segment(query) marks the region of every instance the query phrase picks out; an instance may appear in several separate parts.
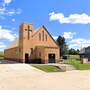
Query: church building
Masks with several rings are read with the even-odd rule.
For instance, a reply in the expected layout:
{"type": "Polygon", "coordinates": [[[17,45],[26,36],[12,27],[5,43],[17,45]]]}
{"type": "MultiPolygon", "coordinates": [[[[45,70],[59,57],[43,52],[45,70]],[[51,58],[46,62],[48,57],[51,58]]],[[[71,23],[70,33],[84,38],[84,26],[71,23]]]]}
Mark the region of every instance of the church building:
{"type": "Polygon", "coordinates": [[[44,26],[42,26],[38,28],[34,31],[33,28],[33,24],[25,23],[24,23],[20,25],[19,30],[19,38],[12,42],[4,51],[4,58],[7,60],[13,60],[24,63],[41,63],[45,64],[50,63],[57,63],[59,60],[60,57],[59,54],[60,56],[59,52],[60,54],[59,50],[60,50],[58,46],[53,38],[48,31],[44,26]]]}

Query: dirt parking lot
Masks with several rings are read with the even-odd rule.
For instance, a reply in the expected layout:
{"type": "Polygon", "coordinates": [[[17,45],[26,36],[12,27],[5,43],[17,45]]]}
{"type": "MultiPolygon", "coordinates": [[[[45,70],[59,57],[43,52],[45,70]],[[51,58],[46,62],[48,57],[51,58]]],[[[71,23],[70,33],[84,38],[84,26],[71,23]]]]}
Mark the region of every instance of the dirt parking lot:
{"type": "Polygon", "coordinates": [[[35,68],[29,65],[25,64],[16,63],[12,63],[8,62],[10,63],[4,63],[0,64],[0,90],[90,90],[90,70],[86,71],[80,71],[76,70],[64,72],[50,73],[46,73],[42,71],[38,70],[35,68]]]}

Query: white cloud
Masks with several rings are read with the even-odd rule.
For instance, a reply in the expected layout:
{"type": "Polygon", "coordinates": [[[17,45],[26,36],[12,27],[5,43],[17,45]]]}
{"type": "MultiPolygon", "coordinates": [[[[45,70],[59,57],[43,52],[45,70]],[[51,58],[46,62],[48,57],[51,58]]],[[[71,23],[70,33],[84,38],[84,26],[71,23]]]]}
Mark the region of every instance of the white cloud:
{"type": "Polygon", "coordinates": [[[12,1],[13,0],[3,0],[2,5],[2,7],[5,7],[9,5],[12,1]]]}
{"type": "Polygon", "coordinates": [[[13,9],[8,9],[7,6],[8,5],[13,1],[11,0],[4,0],[0,8],[0,18],[3,19],[1,18],[5,17],[5,15],[11,16],[17,14],[21,14],[22,10],[20,8],[16,9],[11,8],[13,9]]]}
{"type": "Polygon", "coordinates": [[[58,37],[59,36],[54,36],[52,37],[56,40],[58,37]]]}
{"type": "Polygon", "coordinates": [[[0,15],[4,14],[4,13],[6,9],[5,6],[4,8],[0,8],[0,15]]]}
{"type": "Polygon", "coordinates": [[[22,10],[21,12],[21,9],[13,10],[15,9],[8,10],[4,8],[0,8],[0,15],[6,15],[11,16],[17,14],[21,14],[22,10]]]}
{"type": "Polygon", "coordinates": [[[5,48],[6,48],[6,45],[2,42],[0,42],[0,49],[5,48]]]}
{"type": "Polygon", "coordinates": [[[11,0],[4,0],[5,5],[6,4],[9,4],[13,1],[11,0]]]}
{"type": "Polygon", "coordinates": [[[75,34],[76,36],[76,32],[64,32],[63,37],[67,39],[72,39],[75,34]]]}
{"type": "Polygon", "coordinates": [[[17,20],[13,18],[12,21],[13,22],[15,22],[17,20]]]}
{"type": "Polygon", "coordinates": [[[21,9],[17,9],[17,10],[12,9],[12,10],[7,11],[9,10],[7,10],[4,14],[11,16],[15,14],[21,14],[22,10],[21,9]]]}
{"type": "Polygon", "coordinates": [[[90,39],[76,38],[78,39],[72,39],[69,43],[69,48],[80,49],[84,47],[90,46],[90,39]]]}
{"type": "Polygon", "coordinates": [[[16,36],[16,34],[12,34],[12,32],[11,31],[6,29],[2,29],[2,26],[0,26],[0,40],[7,40],[11,41],[15,40],[16,36]]]}
{"type": "Polygon", "coordinates": [[[61,23],[65,23],[78,24],[86,24],[90,23],[90,16],[89,16],[86,14],[85,13],[81,14],[71,14],[67,17],[66,17],[61,13],[57,13],[53,12],[49,14],[50,16],[50,21],[55,20],[57,20],[61,23]]]}

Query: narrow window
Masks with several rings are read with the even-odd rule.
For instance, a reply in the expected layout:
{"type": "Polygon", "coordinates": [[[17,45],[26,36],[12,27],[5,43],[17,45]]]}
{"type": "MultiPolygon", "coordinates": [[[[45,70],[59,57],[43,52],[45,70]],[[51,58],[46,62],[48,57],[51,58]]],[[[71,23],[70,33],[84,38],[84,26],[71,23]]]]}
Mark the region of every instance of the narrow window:
{"type": "Polygon", "coordinates": [[[42,31],[42,39],[44,42],[44,31],[42,31]]]}
{"type": "Polygon", "coordinates": [[[39,56],[41,57],[41,52],[39,52],[39,56]]]}
{"type": "Polygon", "coordinates": [[[33,48],[31,48],[31,54],[33,54],[33,48]]]}
{"type": "Polygon", "coordinates": [[[41,40],[41,33],[39,33],[39,40],[41,40]]]}
{"type": "Polygon", "coordinates": [[[29,41],[30,35],[29,31],[30,27],[29,25],[27,29],[27,35],[29,41]]]}
{"type": "Polygon", "coordinates": [[[47,33],[46,36],[45,35],[46,38],[46,42],[47,40],[47,33]]]}

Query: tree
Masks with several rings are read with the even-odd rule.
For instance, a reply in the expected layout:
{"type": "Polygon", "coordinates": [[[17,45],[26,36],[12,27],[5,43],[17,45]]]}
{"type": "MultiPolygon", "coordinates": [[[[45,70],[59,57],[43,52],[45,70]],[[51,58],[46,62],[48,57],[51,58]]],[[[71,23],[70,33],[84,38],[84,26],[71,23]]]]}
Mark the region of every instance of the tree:
{"type": "Polygon", "coordinates": [[[64,56],[62,55],[68,54],[68,46],[66,45],[65,38],[61,36],[59,36],[56,41],[58,45],[60,48],[60,56],[64,56]]]}
{"type": "Polygon", "coordinates": [[[79,50],[79,49],[76,50],[71,48],[70,50],[69,48],[69,54],[72,55],[78,55],[80,51],[79,50]]]}

